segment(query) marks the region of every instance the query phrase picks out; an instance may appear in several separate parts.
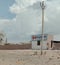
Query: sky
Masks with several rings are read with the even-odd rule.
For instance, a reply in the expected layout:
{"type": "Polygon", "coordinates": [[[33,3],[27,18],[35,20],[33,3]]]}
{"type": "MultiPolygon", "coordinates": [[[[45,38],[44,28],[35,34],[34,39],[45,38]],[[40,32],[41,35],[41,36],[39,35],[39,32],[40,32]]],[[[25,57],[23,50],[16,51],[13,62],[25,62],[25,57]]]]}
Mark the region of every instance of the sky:
{"type": "Polygon", "coordinates": [[[16,1],[12,0],[0,0],[0,19],[4,18],[11,19],[16,16],[14,15],[16,14],[14,14],[9,11],[9,7],[16,1]]]}
{"type": "MultiPolygon", "coordinates": [[[[0,0],[0,31],[3,31],[6,35],[8,42],[24,42],[32,40],[31,39],[31,35],[36,34],[41,34],[41,23],[42,25],[41,18],[41,11],[40,2],[43,0],[0,0]]],[[[49,34],[55,35],[60,34],[60,29],[59,31],[60,27],[60,0],[45,0],[45,14],[44,18],[45,16],[44,23],[44,33],[49,34]]]]}

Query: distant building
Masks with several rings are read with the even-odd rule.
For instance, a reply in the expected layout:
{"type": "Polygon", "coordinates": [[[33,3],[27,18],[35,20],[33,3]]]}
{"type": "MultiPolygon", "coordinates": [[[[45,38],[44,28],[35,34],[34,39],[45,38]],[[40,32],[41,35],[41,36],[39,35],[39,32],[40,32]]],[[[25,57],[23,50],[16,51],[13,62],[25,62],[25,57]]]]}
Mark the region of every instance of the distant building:
{"type": "Polygon", "coordinates": [[[6,42],[6,37],[4,33],[2,32],[0,32],[0,45],[4,45],[6,42]]]}
{"type": "Polygon", "coordinates": [[[52,41],[52,50],[60,50],[60,41],[52,41]]]}
{"type": "Polygon", "coordinates": [[[35,49],[40,50],[41,48],[41,43],[42,43],[42,49],[51,49],[52,47],[52,45],[53,35],[44,34],[44,40],[43,44],[41,41],[42,37],[42,35],[40,34],[38,35],[32,35],[32,49],[35,49]]]}

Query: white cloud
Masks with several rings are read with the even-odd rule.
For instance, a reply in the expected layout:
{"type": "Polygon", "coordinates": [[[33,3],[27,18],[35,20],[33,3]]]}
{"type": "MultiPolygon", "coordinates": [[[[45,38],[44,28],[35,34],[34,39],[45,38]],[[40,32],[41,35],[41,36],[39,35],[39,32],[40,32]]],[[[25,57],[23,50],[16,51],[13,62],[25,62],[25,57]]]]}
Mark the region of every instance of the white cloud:
{"type": "Polygon", "coordinates": [[[48,20],[49,21],[45,23],[45,31],[46,33],[55,34],[60,34],[60,29],[59,31],[60,25],[60,17],[59,19],[60,15],[60,12],[58,8],[60,7],[60,0],[56,1],[58,0],[54,0],[50,1],[47,1],[47,5],[45,10],[47,10],[45,12],[47,16],[48,20]]]}
{"type": "MultiPolygon", "coordinates": [[[[30,37],[32,34],[41,33],[41,11],[40,4],[37,3],[41,1],[39,0],[16,0],[16,4],[15,2],[10,8],[10,10],[12,13],[16,13],[16,18],[15,18],[11,20],[7,20],[5,19],[1,20],[0,18],[0,28],[6,32],[7,34],[8,40],[13,41],[23,41],[30,40],[30,37]]],[[[45,16],[45,23],[44,21],[45,25],[45,29],[44,32],[50,34],[60,34],[60,29],[59,31],[60,25],[60,1],[58,0],[59,1],[55,0],[49,0],[47,1],[46,1],[45,16]]]]}
{"type": "Polygon", "coordinates": [[[17,5],[23,5],[21,6],[27,7],[31,5],[32,5],[38,1],[40,0],[17,0],[15,1],[19,4],[17,5]]]}
{"type": "Polygon", "coordinates": [[[21,9],[18,5],[14,4],[9,8],[12,13],[16,13],[16,14],[20,13],[21,9]]]}
{"type": "Polygon", "coordinates": [[[38,1],[42,1],[40,0],[16,0],[16,4],[15,2],[12,6],[9,7],[11,8],[9,8],[12,13],[18,14],[22,12],[26,11],[27,7],[31,6],[38,1]]]}

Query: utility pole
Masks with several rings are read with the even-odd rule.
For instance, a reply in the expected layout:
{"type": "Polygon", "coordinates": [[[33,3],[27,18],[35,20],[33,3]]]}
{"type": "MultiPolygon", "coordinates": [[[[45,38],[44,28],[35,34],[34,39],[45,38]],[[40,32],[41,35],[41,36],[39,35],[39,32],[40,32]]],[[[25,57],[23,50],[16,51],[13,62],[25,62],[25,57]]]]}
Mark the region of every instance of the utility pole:
{"type": "Polygon", "coordinates": [[[44,2],[45,1],[40,2],[40,4],[42,11],[42,34],[41,45],[41,56],[43,54],[42,49],[43,44],[44,40],[44,11],[45,7],[44,2]]]}

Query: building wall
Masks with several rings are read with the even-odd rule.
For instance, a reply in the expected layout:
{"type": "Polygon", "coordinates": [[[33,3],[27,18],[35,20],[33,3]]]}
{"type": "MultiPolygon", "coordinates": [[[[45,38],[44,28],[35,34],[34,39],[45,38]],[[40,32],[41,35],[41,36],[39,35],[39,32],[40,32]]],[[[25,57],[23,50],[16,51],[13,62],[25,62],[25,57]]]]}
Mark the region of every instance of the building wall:
{"type": "MultiPolygon", "coordinates": [[[[32,49],[38,50],[41,49],[41,41],[39,46],[38,44],[37,46],[37,41],[32,41],[32,49]]],[[[42,49],[47,49],[47,41],[44,41],[42,44],[42,49]]]]}
{"type": "Polygon", "coordinates": [[[60,50],[60,41],[53,41],[53,45],[52,50],[60,50]]]}
{"type": "Polygon", "coordinates": [[[48,44],[48,49],[51,49],[51,42],[53,39],[53,35],[48,35],[47,42],[49,45],[48,44]]]}
{"type": "Polygon", "coordinates": [[[37,46],[37,41],[32,41],[32,49],[36,49],[34,50],[38,49],[36,50],[41,49],[41,45],[37,46]]]}
{"type": "MultiPolygon", "coordinates": [[[[51,41],[53,40],[53,36],[51,35],[47,35],[47,40],[46,40],[42,43],[41,41],[42,45],[42,49],[51,49],[51,41]],[[48,42],[48,46],[47,44],[48,42]]],[[[37,42],[38,41],[34,41],[33,39],[32,44],[32,49],[41,49],[41,43],[38,47],[37,42]]]]}

